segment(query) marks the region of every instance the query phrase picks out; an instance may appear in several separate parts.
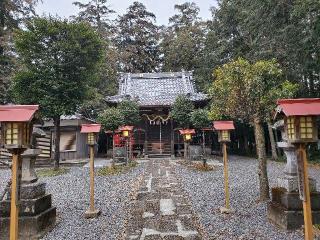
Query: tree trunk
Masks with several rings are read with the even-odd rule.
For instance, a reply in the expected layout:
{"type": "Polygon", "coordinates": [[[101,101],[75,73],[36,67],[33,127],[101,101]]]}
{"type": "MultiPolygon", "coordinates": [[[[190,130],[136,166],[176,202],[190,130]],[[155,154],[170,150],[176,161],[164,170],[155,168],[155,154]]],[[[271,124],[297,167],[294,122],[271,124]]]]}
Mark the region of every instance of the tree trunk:
{"type": "Polygon", "coordinates": [[[267,170],[267,162],[266,155],[265,138],[264,133],[263,126],[260,119],[256,117],[255,116],[254,121],[255,139],[259,164],[258,173],[259,179],[260,197],[260,201],[264,201],[270,198],[269,191],[269,186],[267,170]]]}
{"type": "Polygon", "coordinates": [[[54,150],[54,170],[55,170],[59,169],[60,165],[60,116],[58,116],[53,118],[54,126],[54,150]]]}
{"type": "Polygon", "coordinates": [[[273,160],[277,160],[278,158],[276,147],[276,143],[275,141],[274,134],[271,123],[270,121],[267,122],[269,135],[271,146],[272,158],[273,160]]]}

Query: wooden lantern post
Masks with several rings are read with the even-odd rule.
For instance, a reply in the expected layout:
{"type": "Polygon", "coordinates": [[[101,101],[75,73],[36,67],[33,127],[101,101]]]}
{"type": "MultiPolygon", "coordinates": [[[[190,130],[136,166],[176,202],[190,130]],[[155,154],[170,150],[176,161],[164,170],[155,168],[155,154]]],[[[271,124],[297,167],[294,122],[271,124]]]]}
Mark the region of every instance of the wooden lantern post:
{"type": "Polygon", "coordinates": [[[122,132],[123,137],[126,139],[126,163],[127,165],[130,159],[131,161],[131,144],[130,145],[129,147],[129,139],[131,143],[131,140],[131,132],[132,132],[134,127],[132,126],[123,126],[118,129],[122,132]]]}
{"type": "Polygon", "coordinates": [[[196,134],[194,129],[183,129],[178,131],[180,132],[180,133],[183,137],[185,143],[184,156],[185,159],[189,159],[189,156],[188,151],[190,143],[192,139],[192,135],[196,134]]]}
{"type": "Polygon", "coordinates": [[[96,144],[97,134],[100,132],[101,126],[100,124],[82,124],[81,127],[81,133],[86,133],[87,135],[87,145],[89,146],[90,156],[90,205],[89,209],[85,212],[85,218],[95,218],[99,216],[101,212],[101,211],[95,208],[94,201],[94,148],[96,144]]]}
{"type": "Polygon", "coordinates": [[[232,212],[230,208],[230,200],[229,187],[228,166],[227,148],[226,144],[231,141],[230,138],[230,131],[235,129],[234,126],[233,121],[214,121],[213,125],[214,129],[218,131],[218,136],[219,140],[222,144],[223,150],[223,156],[224,174],[224,178],[225,198],[225,207],[220,208],[221,213],[228,213],[232,212]]]}
{"type": "Polygon", "coordinates": [[[296,146],[298,154],[298,163],[297,161],[298,170],[299,188],[300,198],[303,202],[304,223],[305,239],[310,240],[314,238],[313,230],[311,206],[308,172],[308,166],[306,152],[306,147],[307,143],[316,142],[318,141],[318,131],[316,119],[320,114],[320,98],[315,98],[311,99],[282,99],[277,102],[278,106],[276,116],[280,115],[283,119],[284,117],[285,128],[288,138],[288,142],[296,146]]]}
{"type": "Polygon", "coordinates": [[[30,147],[31,136],[33,127],[33,122],[36,113],[38,109],[38,105],[7,105],[3,106],[0,106],[0,117],[2,137],[2,143],[7,150],[12,154],[12,173],[11,196],[10,219],[10,240],[17,240],[19,235],[18,225],[19,219],[19,208],[21,177],[21,172],[22,164],[21,155],[26,149],[30,147]]]}

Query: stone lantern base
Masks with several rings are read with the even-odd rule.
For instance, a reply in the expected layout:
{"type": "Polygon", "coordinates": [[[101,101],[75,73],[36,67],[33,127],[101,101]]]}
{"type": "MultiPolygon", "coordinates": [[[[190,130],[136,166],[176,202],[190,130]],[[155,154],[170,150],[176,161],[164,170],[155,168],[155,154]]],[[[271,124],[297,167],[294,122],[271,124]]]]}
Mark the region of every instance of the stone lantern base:
{"type": "MultiPolygon", "coordinates": [[[[45,183],[32,183],[30,184],[25,184],[21,186],[21,198],[19,204],[19,238],[24,239],[38,239],[43,236],[46,232],[50,230],[54,227],[56,220],[56,208],[52,207],[52,203],[51,194],[46,194],[45,183]]],[[[6,199],[0,202],[0,228],[1,236],[5,238],[2,239],[9,239],[10,217],[10,202],[11,189],[8,189],[8,193],[6,199]]]]}
{"type": "MultiPolygon", "coordinates": [[[[297,191],[293,192],[288,192],[284,187],[280,187],[276,188],[272,188],[272,200],[268,203],[267,212],[267,216],[270,221],[283,229],[288,230],[292,230],[301,228],[303,224],[304,226],[303,207],[302,202],[299,197],[299,193],[297,191]]],[[[312,208],[313,224],[320,224],[320,192],[311,191],[311,204],[312,208]]],[[[315,185],[310,188],[315,190],[315,185]]]]}
{"type": "MultiPolygon", "coordinates": [[[[21,180],[22,184],[20,190],[19,213],[19,221],[18,225],[19,233],[19,239],[26,239],[30,240],[34,239],[38,239],[54,227],[56,220],[56,208],[52,206],[51,194],[46,194],[46,184],[37,181],[38,179],[34,167],[36,157],[40,154],[40,150],[36,149],[28,149],[22,156],[22,178],[21,180]]],[[[0,227],[1,239],[9,239],[10,221],[11,188],[7,189],[6,199],[0,202],[0,227]]]]}

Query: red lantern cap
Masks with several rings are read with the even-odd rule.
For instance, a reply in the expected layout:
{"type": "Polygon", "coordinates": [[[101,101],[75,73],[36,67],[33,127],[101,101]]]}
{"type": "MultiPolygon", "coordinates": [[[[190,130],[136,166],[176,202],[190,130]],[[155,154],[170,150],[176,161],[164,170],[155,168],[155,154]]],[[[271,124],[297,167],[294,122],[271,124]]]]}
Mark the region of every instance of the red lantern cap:
{"type": "Polygon", "coordinates": [[[132,131],[134,127],[132,126],[121,126],[123,127],[119,127],[119,131],[132,131]]]}
{"type": "Polygon", "coordinates": [[[100,132],[101,126],[101,124],[82,124],[81,127],[81,133],[96,133],[100,132]]]}
{"type": "Polygon", "coordinates": [[[191,134],[195,134],[195,129],[181,129],[183,130],[179,130],[180,134],[182,135],[191,134]]]}
{"type": "Polygon", "coordinates": [[[233,130],[235,129],[233,121],[214,121],[213,124],[215,130],[233,130]]]}
{"type": "Polygon", "coordinates": [[[301,116],[316,115],[320,115],[320,98],[304,98],[300,99],[281,99],[277,101],[278,106],[276,115],[280,113],[284,113],[287,116],[301,116]]]}
{"type": "Polygon", "coordinates": [[[32,120],[37,110],[39,109],[39,105],[2,105],[4,106],[0,106],[0,121],[3,122],[28,122],[32,120]]]}

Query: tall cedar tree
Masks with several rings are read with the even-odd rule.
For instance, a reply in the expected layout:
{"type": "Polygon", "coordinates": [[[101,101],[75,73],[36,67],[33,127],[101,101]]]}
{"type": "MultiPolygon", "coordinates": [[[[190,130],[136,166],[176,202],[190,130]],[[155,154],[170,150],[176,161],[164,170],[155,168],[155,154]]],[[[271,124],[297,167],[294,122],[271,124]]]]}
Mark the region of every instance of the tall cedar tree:
{"type": "Polygon", "coordinates": [[[260,200],[263,201],[269,198],[269,187],[267,171],[267,165],[265,141],[263,126],[263,122],[270,118],[270,114],[276,106],[276,100],[280,98],[292,97],[299,87],[285,80],[279,66],[274,60],[270,61],[261,61],[251,64],[246,60],[240,58],[236,61],[232,61],[218,68],[214,72],[215,80],[210,90],[212,100],[212,104],[210,113],[213,120],[218,120],[224,115],[243,120],[248,122],[254,126],[255,132],[255,136],[259,166],[258,170],[260,191],[260,200]]]}
{"type": "Polygon", "coordinates": [[[52,18],[36,18],[26,24],[26,30],[17,32],[15,39],[15,45],[22,63],[24,67],[16,76],[13,88],[14,95],[17,102],[27,104],[39,104],[44,117],[53,119],[55,136],[54,139],[55,144],[54,151],[55,168],[59,168],[60,150],[60,119],[61,115],[73,114],[88,96],[88,89],[92,83],[96,82],[95,74],[103,55],[102,49],[103,44],[99,36],[88,24],[82,23],[72,23],[52,18]]]}
{"type": "Polygon", "coordinates": [[[217,8],[212,8],[212,20],[209,25],[203,57],[201,64],[201,78],[206,79],[205,81],[210,82],[212,67],[217,67],[239,57],[244,57],[252,62],[263,59],[267,60],[276,59],[283,70],[286,76],[291,82],[300,83],[302,87],[299,93],[301,97],[320,97],[320,83],[319,79],[320,67],[319,61],[320,49],[320,2],[317,0],[311,0],[303,1],[299,0],[289,1],[282,1],[272,0],[268,1],[260,0],[219,0],[217,8]]]}
{"type": "MultiPolygon", "coordinates": [[[[205,24],[199,17],[199,7],[194,3],[187,2],[180,5],[175,5],[174,8],[178,13],[169,18],[169,27],[163,28],[162,35],[163,40],[161,44],[161,49],[164,55],[163,60],[163,67],[164,71],[181,71],[182,69],[187,70],[197,70],[199,63],[199,59],[202,53],[202,50],[204,46],[205,32],[205,24]]],[[[199,81],[198,83],[198,78],[195,78],[198,87],[203,88],[199,81]]]]}
{"type": "Polygon", "coordinates": [[[110,19],[110,15],[116,12],[110,8],[107,4],[109,0],[93,0],[86,3],[79,2],[77,1],[72,3],[76,6],[79,7],[80,11],[77,16],[72,16],[78,21],[84,21],[88,22],[92,26],[97,29],[100,34],[105,38],[107,38],[110,33],[110,31],[113,27],[110,19]]]}
{"type": "Polygon", "coordinates": [[[139,2],[134,2],[128,9],[124,15],[118,17],[116,24],[117,29],[116,44],[120,55],[119,64],[120,70],[124,72],[156,72],[159,68],[160,62],[159,39],[158,28],[155,23],[156,19],[155,15],[147,10],[143,4],[139,2]]]}
{"type": "Polygon", "coordinates": [[[11,81],[13,71],[16,68],[15,63],[15,54],[13,54],[12,43],[12,34],[14,29],[18,29],[24,21],[34,14],[34,7],[38,0],[22,0],[18,1],[6,0],[1,0],[0,3],[0,104],[8,103],[9,100],[8,91],[11,81]]]}
{"type": "Polygon", "coordinates": [[[80,110],[83,115],[89,118],[93,119],[97,117],[99,112],[102,112],[106,108],[104,100],[105,96],[115,95],[117,91],[117,62],[118,56],[117,51],[112,40],[114,36],[114,25],[110,19],[111,15],[115,13],[109,6],[107,0],[94,0],[87,3],[77,2],[72,3],[80,9],[80,11],[77,15],[72,17],[76,21],[81,21],[89,23],[92,27],[96,29],[105,42],[105,59],[101,63],[98,74],[98,78],[99,80],[96,85],[91,88],[91,93],[94,97],[84,103],[80,110]]]}

